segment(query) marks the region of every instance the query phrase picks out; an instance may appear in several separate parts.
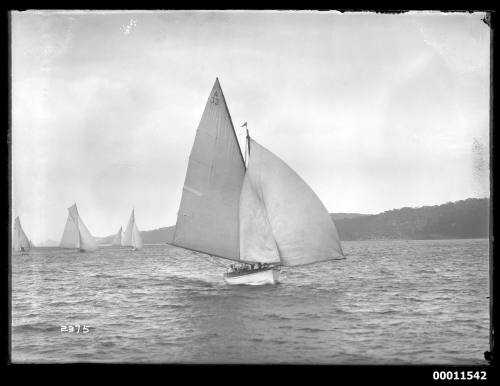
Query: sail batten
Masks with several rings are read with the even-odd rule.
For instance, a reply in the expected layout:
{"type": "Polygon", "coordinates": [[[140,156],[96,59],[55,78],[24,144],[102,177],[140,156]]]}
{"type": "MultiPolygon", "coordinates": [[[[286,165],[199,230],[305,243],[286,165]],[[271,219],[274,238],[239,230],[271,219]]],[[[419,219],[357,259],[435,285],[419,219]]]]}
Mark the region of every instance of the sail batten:
{"type": "Polygon", "coordinates": [[[239,260],[239,223],[238,218],[240,193],[245,171],[244,162],[224,96],[217,78],[210,94],[198,127],[189,159],[174,235],[173,243],[177,246],[232,260],[239,260]]]}

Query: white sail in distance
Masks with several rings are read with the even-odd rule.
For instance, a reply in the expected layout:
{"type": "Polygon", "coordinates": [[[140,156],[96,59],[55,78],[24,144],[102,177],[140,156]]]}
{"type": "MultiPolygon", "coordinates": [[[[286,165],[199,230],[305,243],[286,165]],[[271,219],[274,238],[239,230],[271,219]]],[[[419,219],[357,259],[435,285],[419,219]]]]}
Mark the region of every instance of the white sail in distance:
{"type": "Polygon", "coordinates": [[[14,222],[13,243],[13,249],[16,251],[22,251],[22,250],[26,251],[30,249],[32,245],[25,233],[21,225],[19,217],[16,217],[14,222]]]}
{"type": "Polygon", "coordinates": [[[133,209],[127,226],[125,231],[122,243],[123,246],[131,246],[137,249],[141,249],[143,245],[141,236],[135,221],[135,214],[133,209]]]}
{"type": "Polygon", "coordinates": [[[172,244],[181,247],[233,260],[239,260],[239,200],[245,172],[245,165],[226,102],[218,79],[217,78],[210,94],[197,130],[194,143],[190,155],[172,244]]]}
{"type": "Polygon", "coordinates": [[[122,246],[122,241],[123,231],[121,226],[114,238],[112,242],[112,246],[122,246]]]}
{"type": "Polygon", "coordinates": [[[240,255],[242,260],[247,260],[271,263],[280,261],[284,266],[295,266],[343,258],[343,253],[336,227],[328,212],[318,197],[296,172],[275,155],[250,138],[248,165],[240,201],[240,255]]]}
{"type": "Polygon", "coordinates": [[[80,217],[75,202],[75,204],[68,208],[68,216],[66,224],[60,244],[60,247],[65,248],[75,248],[87,251],[92,251],[97,249],[97,240],[92,236],[80,217]]]}

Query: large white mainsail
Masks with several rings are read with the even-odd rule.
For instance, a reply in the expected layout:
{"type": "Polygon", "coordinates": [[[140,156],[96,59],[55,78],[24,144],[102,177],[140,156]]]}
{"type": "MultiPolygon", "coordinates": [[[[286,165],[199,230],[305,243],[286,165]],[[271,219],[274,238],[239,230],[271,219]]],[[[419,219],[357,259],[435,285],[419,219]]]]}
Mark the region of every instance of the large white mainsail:
{"type": "Polygon", "coordinates": [[[122,241],[123,231],[121,226],[114,238],[112,242],[112,246],[123,246],[122,241]]]}
{"type": "Polygon", "coordinates": [[[21,225],[19,217],[16,217],[14,222],[13,245],[13,249],[16,251],[26,251],[30,249],[32,245],[25,233],[21,225]]]}
{"type": "Polygon", "coordinates": [[[249,139],[249,159],[240,201],[240,253],[241,259],[268,263],[281,261],[281,265],[294,266],[343,258],[343,254],[337,230],[333,221],[322,203],[310,187],[283,161],[252,139],[249,139]]]}
{"type": "Polygon", "coordinates": [[[60,247],[65,248],[76,248],[81,250],[90,251],[97,249],[97,240],[92,236],[80,217],[75,202],[75,204],[68,208],[68,217],[60,244],[60,247]]]}
{"type": "Polygon", "coordinates": [[[205,253],[234,260],[239,260],[239,223],[238,219],[240,194],[245,172],[245,165],[224,96],[218,78],[215,83],[209,97],[198,128],[190,156],[172,244],[178,246],[205,253]]]}
{"type": "Polygon", "coordinates": [[[135,214],[133,209],[123,238],[123,246],[131,246],[136,249],[140,249],[143,245],[141,236],[135,221],[135,214]]]}

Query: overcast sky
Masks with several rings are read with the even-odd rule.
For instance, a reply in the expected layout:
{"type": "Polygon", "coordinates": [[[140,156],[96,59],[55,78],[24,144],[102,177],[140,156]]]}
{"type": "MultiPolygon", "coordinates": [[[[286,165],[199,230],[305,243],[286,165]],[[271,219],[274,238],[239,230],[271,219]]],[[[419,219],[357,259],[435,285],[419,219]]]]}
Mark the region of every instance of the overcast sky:
{"type": "Polygon", "coordinates": [[[330,212],[377,213],[399,207],[431,205],[469,198],[489,196],[489,29],[482,13],[464,14],[415,13],[403,15],[319,12],[125,12],[104,13],[86,12],[26,12],[12,13],[12,217],[19,216],[27,235],[36,243],[49,238],[59,242],[67,219],[67,208],[75,202],[86,225],[94,236],[107,236],[126,224],[133,206],[141,231],[175,224],[187,163],[195,132],[215,79],[219,77],[239,139],[244,140],[242,125],[246,120],[252,137],[288,163],[313,188],[330,212]]]}

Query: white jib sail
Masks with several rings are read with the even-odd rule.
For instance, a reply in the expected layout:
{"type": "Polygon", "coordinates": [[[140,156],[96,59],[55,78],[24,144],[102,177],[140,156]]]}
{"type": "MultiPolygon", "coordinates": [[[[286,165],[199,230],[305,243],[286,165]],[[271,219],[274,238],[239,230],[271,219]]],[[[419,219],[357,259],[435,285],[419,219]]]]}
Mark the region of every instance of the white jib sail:
{"type": "Polygon", "coordinates": [[[31,244],[23,229],[22,228],[19,217],[16,217],[15,221],[14,222],[13,247],[15,251],[21,251],[22,249],[27,250],[31,248],[31,244]]]}
{"type": "MultiPolygon", "coordinates": [[[[269,251],[271,244],[268,237],[256,233],[255,229],[267,229],[262,217],[267,217],[271,233],[276,242],[282,264],[288,266],[294,266],[341,258],[343,254],[337,230],[334,223],[326,209],[315,193],[289,166],[276,156],[250,138],[250,151],[246,179],[250,180],[252,194],[242,192],[243,203],[255,201],[247,209],[242,208],[244,218],[240,220],[244,226],[254,230],[254,234],[249,235],[249,241],[245,240],[242,244],[242,260],[247,256],[255,256],[264,251],[269,251]]],[[[273,255],[266,252],[266,256],[273,255]]]]}
{"type": "Polygon", "coordinates": [[[97,243],[96,239],[92,236],[80,217],[78,217],[78,222],[79,220],[78,226],[80,234],[80,249],[82,249],[88,251],[92,251],[97,249],[97,243]]]}
{"type": "Polygon", "coordinates": [[[142,239],[139,231],[135,222],[135,214],[133,209],[124,234],[123,241],[123,246],[131,246],[138,249],[142,247],[142,239]]]}
{"type": "Polygon", "coordinates": [[[119,231],[117,233],[114,238],[112,242],[112,246],[122,246],[122,233],[123,235],[122,227],[120,227],[119,231]]]}
{"type": "Polygon", "coordinates": [[[68,208],[68,217],[60,244],[60,247],[65,248],[77,248],[90,251],[97,249],[97,243],[95,239],[91,234],[79,216],[76,204],[68,208]]]}
{"type": "Polygon", "coordinates": [[[255,184],[250,171],[250,164],[249,164],[241,192],[239,213],[240,225],[239,229],[240,235],[240,259],[247,261],[252,261],[264,263],[280,263],[280,258],[276,243],[267,217],[267,213],[263,202],[262,191],[259,186],[255,184]]]}
{"type": "Polygon", "coordinates": [[[172,244],[197,251],[234,260],[239,260],[239,200],[245,172],[245,165],[225,100],[218,79],[217,79],[210,94],[198,128],[190,156],[172,244]]]}

